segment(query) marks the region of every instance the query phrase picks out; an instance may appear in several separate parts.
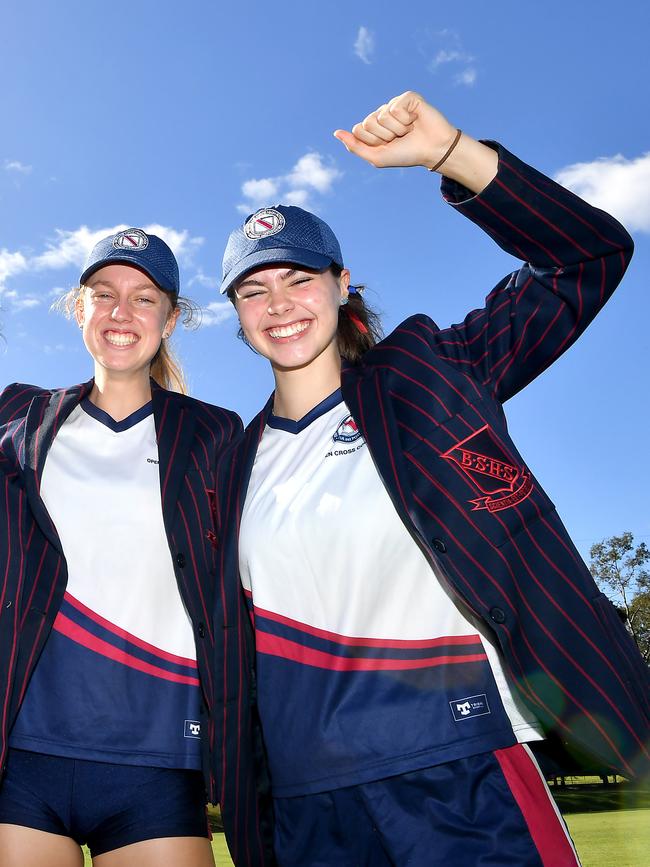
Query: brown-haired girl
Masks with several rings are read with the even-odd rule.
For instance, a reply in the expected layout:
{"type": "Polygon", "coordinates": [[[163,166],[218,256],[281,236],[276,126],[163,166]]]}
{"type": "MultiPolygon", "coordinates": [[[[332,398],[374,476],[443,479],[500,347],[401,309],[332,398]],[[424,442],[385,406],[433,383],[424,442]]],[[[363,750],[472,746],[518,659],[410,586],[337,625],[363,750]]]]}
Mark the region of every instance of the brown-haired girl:
{"type": "Polygon", "coordinates": [[[407,92],[383,105],[348,132],[335,133],[346,148],[376,166],[421,166],[444,175],[442,191],[447,202],[525,264],[502,280],[462,323],[441,330],[426,314],[413,315],[380,341],[330,228],[312,213],[278,204],[259,210],[232,232],[225,252],[222,289],[235,304],[245,339],[271,363],[276,389],[239,444],[224,456],[219,471],[222,582],[214,626],[228,634],[226,661],[216,685],[215,709],[222,743],[222,812],[235,863],[270,863],[275,856],[283,867],[315,865],[571,865],[578,859],[529,747],[552,731],[576,752],[628,776],[648,765],[647,671],[611,605],[600,595],[549,500],[509,438],[502,405],[574,342],[620,281],[633,247],[623,227],[494,143],[482,143],[461,132],[417,93],[407,92]],[[233,683],[249,687],[235,696],[233,683]]]}

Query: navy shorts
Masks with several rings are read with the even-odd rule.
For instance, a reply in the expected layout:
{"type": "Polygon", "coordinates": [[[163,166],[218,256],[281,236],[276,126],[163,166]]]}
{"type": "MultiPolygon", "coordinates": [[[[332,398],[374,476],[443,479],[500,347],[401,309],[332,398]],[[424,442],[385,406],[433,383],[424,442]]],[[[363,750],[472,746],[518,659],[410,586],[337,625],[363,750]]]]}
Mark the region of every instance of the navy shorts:
{"type": "Polygon", "coordinates": [[[580,864],[566,828],[532,754],[523,744],[463,759],[382,780],[323,793],[274,800],[276,825],[275,850],[281,867],[423,867],[462,865],[466,867],[571,867],[580,864]]]}
{"type": "Polygon", "coordinates": [[[209,838],[203,778],[200,771],[111,764],[52,756],[20,750],[9,750],[6,774],[0,786],[0,822],[24,826],[69,837],[81,845],[86,843],[94,857],[129,844],[156,838],[185,836],[209,838]]]}

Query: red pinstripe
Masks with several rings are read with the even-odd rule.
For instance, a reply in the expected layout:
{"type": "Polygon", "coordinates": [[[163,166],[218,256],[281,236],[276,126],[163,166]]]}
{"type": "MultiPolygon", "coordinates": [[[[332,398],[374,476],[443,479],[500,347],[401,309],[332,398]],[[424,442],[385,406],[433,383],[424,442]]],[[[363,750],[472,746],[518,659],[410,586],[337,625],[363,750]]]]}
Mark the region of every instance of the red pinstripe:
{"type": "Polygon", "coordinates": [[[445,411],[450,418],[454,414],[449,411],[446,405],[438,395],[422,383],[407,375],[399,369],[387,364],[375,364],[376,369],[385,369],[421,388],[434,398],[445,411]]]}
{"type": "Polygon", "coordinates": [[[593,258],[593,253],[588,251],[577,242],[557,225],[545,217],[522,198],[516,195],[504,182],[497,178],[495,182],[505,190],[514,200],[518,202],[527,210],[555,231],[562,237],[570,242],[581,254],[587,258],[593,258]]]}
{"type": "Polygon", "coordinates": [[[427,368],[445,383],[449,389],[455,393],[458,397],[462,399],[465,404],[469,406],[471,405],[467,398],[441,371],[418,356],[402,347],[386,344],[383,348],[389,350],[405,355],[415,362],[427,368]]]}
{"type": "Polygon", "coordinates": [[[611,246],[617,246],[616,242],[596,230],[592,223],[580,216],[577,212],[542,189],[537,185],[533,184],[529,179],[524,177],[519,171],[506,160],[502,160],[502,164],[514,175],[525,183],[536,192],[548,200],[585,226],[600,240],[611,246]]]}
{"type": "Polygon", "coordinates": [[[521,227],[515,225],[492,207],[484,201],[478,200],[482,206],[494,216],[507,225],[512,232],[521,235],[524,239],[533,244],[543,251],[556,266],[562,266],[561,260],[556,256],[545,246],[522,230],[521,227]]]}
{"type": "MultiPolygon", "coordinates": [[[[200,574],[196,561],[195,551],[193,542],[185,512],[179,501],[177,508],[186,533],[186,537],[187,543],[185,547],[189,550],[193,567],[194,575],[200,574]]],[[[200,600],[201,608],[205,618],[204,622],[207,629],[211,643],[214,643],[214,636],[211,621],[211,612],[208,611],[201,582],[197,581],[196,586],[200,600]]]]}

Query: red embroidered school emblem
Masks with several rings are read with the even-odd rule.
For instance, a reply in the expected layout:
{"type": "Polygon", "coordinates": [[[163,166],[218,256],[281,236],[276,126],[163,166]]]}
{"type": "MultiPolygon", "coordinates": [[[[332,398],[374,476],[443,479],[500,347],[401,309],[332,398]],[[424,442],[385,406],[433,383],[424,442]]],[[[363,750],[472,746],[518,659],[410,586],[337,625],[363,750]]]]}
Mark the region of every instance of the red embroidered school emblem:
{"type": "Polygon", "coordinates": [[[441,456],[452,461],[464,472],[474,485],[484,496],[469,501],[473,507],[472,511],[483,509],[494,512],[513,507],[530,495],[533,487],[530,475],[523,467],[518,467],[497,441],[488,425],[484,427],[457,443],[441,456]]]}

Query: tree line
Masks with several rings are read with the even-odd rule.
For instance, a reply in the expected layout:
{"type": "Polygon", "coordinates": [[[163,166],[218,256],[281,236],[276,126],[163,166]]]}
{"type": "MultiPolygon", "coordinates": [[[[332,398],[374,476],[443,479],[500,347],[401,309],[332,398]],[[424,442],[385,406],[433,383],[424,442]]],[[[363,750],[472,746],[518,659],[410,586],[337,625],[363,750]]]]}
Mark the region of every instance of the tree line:
{"type": "Polygon", "coordinates": [[[650,551],[644,541],[635,546],[633,534],[627,531],[618,536],[613,536],[591,546],[590,551],[590,570],[600,588],[615,606],[621,618],[628,628],[646,663],[650,665],[650,551]]]}

